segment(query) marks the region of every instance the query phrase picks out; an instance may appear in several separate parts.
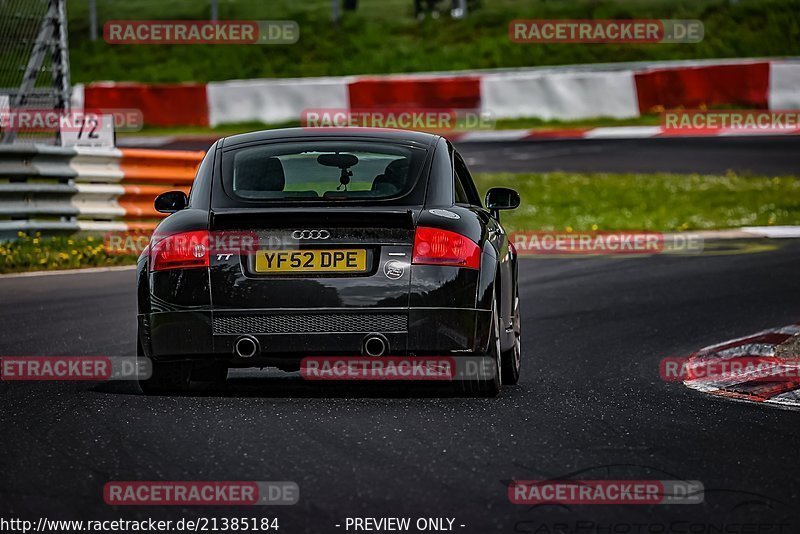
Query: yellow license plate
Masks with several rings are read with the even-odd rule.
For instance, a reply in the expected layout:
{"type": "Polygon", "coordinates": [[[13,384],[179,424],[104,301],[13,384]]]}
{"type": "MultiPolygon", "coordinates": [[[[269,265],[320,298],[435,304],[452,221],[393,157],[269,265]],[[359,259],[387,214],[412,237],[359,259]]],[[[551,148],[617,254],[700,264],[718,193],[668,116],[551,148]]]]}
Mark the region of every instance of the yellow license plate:
{"type": "Polygon", "coordinates": [[[340,272],[367,272],[367,266],[366,249],[336,249],[334,250],[300,250],[262,251],[256,255],[255,271],[259,273],[317,273],[340,272]]]}

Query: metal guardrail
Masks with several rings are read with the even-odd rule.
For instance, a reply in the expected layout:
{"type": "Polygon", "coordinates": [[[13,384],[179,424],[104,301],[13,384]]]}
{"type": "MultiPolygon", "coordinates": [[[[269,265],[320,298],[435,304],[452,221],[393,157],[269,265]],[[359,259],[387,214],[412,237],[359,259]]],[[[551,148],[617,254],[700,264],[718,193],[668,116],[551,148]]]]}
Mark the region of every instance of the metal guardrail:
{"type": "Polygon", "coordinates": [[[81,231],[117,231],[130,229],[152,229],[163,216],[152,209],[153,199],[161,192],[173,189],[188,191],[199,163],[205,153],[138,149],[108,150],[63,148],[35,145],[0,145],[0,240],[15,239],[19,232],[70,233],[81,231]]]}
{"type": "Polygon", "coordinates": [[[75,232],[79,230],[77,222],[78,210],[71,203],[71,198],[77,191],[74,185],[74,179],[77,173],[70,165],[70,161],[77,154],[74,149],[32,145],[1,145],[0,150],[0,239],[15,238],[19,232],[75,232]]]}

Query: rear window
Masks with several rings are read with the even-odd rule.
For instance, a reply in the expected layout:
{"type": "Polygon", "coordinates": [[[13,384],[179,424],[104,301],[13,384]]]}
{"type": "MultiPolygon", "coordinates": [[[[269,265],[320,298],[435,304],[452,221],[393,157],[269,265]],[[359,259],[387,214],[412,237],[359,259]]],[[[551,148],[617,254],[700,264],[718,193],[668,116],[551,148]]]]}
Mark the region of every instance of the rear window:
{"type": "Polygon", "coordinates": [[[294,143],[278,143],[248,147],[227,152],[223,158],[223,186],[227,195],[237,200],[254,202],[285,201],[318,201],[377,200],[403,197],[411,191],[419,178],[427,153],[425,149],[388,143],[340,141],[307,141],[294,143]]]}

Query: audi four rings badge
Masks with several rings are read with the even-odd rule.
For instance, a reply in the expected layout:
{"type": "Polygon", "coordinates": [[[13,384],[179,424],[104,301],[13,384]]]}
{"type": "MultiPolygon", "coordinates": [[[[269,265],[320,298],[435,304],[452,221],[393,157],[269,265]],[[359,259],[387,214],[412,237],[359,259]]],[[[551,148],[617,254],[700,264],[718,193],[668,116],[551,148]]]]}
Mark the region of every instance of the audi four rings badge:
{"type": "Polygon", "coordinates": [[[292,238],[298,240],[305,240],[328,239],[330,236],[330,232],[326,230],[295,230],[291,235],[292,238]]]}

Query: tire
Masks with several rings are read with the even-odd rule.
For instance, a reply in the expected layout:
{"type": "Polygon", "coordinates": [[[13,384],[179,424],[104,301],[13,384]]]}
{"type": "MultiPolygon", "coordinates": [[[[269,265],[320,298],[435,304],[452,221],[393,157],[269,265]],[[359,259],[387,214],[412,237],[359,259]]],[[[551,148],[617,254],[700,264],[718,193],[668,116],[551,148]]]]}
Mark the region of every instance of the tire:
{"type": "Polygon", "coordinates": [[[501,367],[502,371],[502,383],[505,385],[514,385],[518,383],[520,375],[521,359],[521,329],[520,306],[518,287],[515,292],[513,310],[512,309],[513,318],[512,325],[514,333],[514,345],[509,350],[502,352],[502,363],[501,367]]]}
{"type": "Polygon", "coordinates": [[[146,380],[139,380],[139,384],[143,392],[148,395],[153,394],[178,393],[187,391],[190,385],[191,371],[191,365],[185,362],[158,362],[151,360],[151,365],[152,373],[150,378],[146,380]]]}
{"type": "MultiPolygon", "coordinates": [[[[139,378],[138,382],[141,389],[146,395],[180,392],[185,391],[189,389],[191,374],[191,367],[188,363],[182,362],[157,362],[151,359],[150,362],[151,370],[151,374],[150,378],[145,380],[139,378]]],[[[144,358],[144,353],[140,338],[137,331],[137,357],[144,358]]]]}
{"type": "Polygon", "coordinates": [[[501,360],[499,330],[499,318],[496,300],[492,304],[492,323],[489,342],[489,348],[486,356],[494,359],[494,371],[491,377],[487,379],[464,380],[461,384],[463,389],[472,393],[476,393],[481,396],[492,398],[499,394],[501,387],[501,360]]]}

